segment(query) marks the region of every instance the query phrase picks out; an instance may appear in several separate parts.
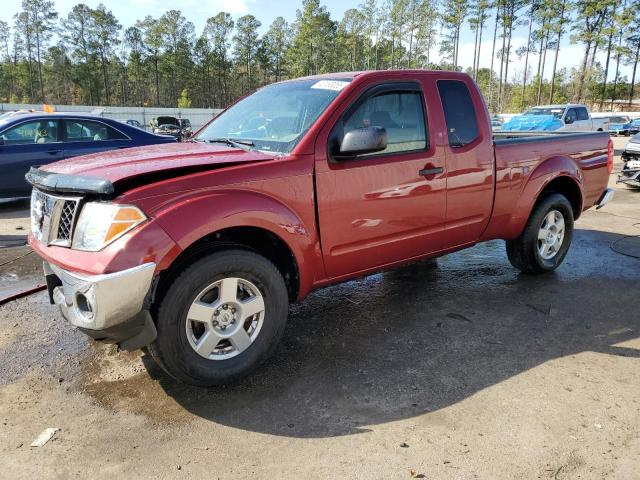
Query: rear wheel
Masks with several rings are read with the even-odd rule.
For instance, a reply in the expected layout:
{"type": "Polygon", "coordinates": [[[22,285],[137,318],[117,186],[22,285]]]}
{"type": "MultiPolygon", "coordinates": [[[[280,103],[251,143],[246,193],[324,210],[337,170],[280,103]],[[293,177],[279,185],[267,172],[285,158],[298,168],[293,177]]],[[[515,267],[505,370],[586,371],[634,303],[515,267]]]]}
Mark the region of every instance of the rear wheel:
{"type": "Polygon", "coordinates": [[[273,352],[283,332],[287,317],[288,295],[282,276],[273,264],[263,257],[252,252],[239,250],[231,250],[215,253],[198,261],[182,273],[169,288],[158,309],[157,322],[158,337],[149,349],[158,364],[177,380],[197,386],[211,386],[229,382],[248,374],[256,368],[273,352]]]}
{"type": "Polygon", "coordinates": [[[538,203],[532,213],[523,232],[518,238],[506,242],[507,254],[512,265],[525,273],[538,274],[555,270],[563,261],[568,251],[572,238],[574,220],[573,211],[570,203],[563,195],[555,193],[548,196],[538,203]]]}

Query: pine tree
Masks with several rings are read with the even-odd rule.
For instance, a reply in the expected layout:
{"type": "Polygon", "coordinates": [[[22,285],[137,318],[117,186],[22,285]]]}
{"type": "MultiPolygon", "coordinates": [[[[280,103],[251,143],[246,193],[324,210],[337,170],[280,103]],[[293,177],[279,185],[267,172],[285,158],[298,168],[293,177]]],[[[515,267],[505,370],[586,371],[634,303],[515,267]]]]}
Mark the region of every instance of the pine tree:
{"type": "Polygon", "coordinates": [[[290,48],[287,53],[287,58],[291,71],[292,76],[299,76],[317,74],[331,71],[333,66],[333,47],[337,26],[335,22],[331,19],[326,7],[320,5],[319,0],[303,0],[302,9],[297,10],[296,21],[293,26],[294,33],[290,48]]]}
{"type": "Polygon", "coordinates": [[[228,83],[229,71],[231,66],[229,58],[229,50],[231,46],[231,35],[235,24],[230,14],[224,12],[220,12],[214,17],[208,18],[204,33],[210,43],[211,55],[213,56],[214,74],[217,85],[217,93],[216,97],[220,105],[225,105],[230,102],[231,96],[228,83]]]}
{"type": "Polygon", "coordinates": [[[57,12],[55,11],[53,1],[47,0],[23,0],[22,5],[24,16],[27,23],[25,27],[30,30],[31,37],[35,43],[36,55],[36,62],[40,92],[40,101],[45,102],[45,93],[42,70],[42,53],[45,49],[52,35],[57,17],[57,12]]]}
{"type": "Polygon", "coordinates": [[[236,60],[239,64],[244,64],[246,80],[243,84],[243,94],[254,88],[253,66],[255,61],[255,56],[259,45],[258,38],[259,36],[257,30],[262,24],[252,15],[246,15],[238,19],[236,27],[237,34],[233,38],[234,48],[236,60]]]}
{"type": "Polygon", "coordinates": [[[187,90],[186,88],[182,90],[177,102],[177,107],[180,108],[185,108],[183,109],[191,108],[192,103],[190,98],[188,88],[187,90]]]}
{"type": "Polygon", "coordinates": [[[452,70],[458,70],[458,53],[461,28],[466,17],[469,11],[469,5],[467,0],[445,0],[443,5],[442,18],[443,27],[446,33],[441,44],[441,52],[451,60],[452,70]]]}

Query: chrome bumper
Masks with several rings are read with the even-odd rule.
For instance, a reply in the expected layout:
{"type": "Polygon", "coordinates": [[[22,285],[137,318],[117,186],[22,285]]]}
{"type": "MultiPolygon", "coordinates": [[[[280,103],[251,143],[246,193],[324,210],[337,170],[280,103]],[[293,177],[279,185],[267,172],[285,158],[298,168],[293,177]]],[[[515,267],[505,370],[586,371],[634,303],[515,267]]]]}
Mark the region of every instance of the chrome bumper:
{"type": "Polygon", "coordinates": [[[602,194],[598,201],[596,203],[596,210],[601,208],[604,206],[613,198],[614,194],[614,190],[610,188],[607,188],[602,194]]]}
{"type": "Polygon", "coordinates": [[[152,262],[115,273],[99,275],[85,275],[68,271],[48,262],[44,262],[44,270],[50,290],[51,299],[60,309],[64,317],[73,325],[85,331],[109,331],[130,320],[142,312],[145,298],[150,290],[156,265],[152,262]],[[56,277],[57,281],[52,284],[48,279],[56,277]]]}

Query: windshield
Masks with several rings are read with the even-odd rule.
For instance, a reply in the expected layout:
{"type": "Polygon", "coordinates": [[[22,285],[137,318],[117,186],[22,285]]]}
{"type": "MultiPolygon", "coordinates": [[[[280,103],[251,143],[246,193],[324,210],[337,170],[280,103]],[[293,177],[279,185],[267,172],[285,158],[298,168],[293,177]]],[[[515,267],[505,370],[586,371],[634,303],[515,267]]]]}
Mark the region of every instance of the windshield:
{"type": "Polygon", "coordinates": [[[282,154],[289,153],[300,140],[313,123],[339,93],[349,83],[351,79],[327,80],[309,79],[276,84],[265,87],[237,103],[224,112],[205,128],[194,140],[201,141],[209,141],[223,139],[243,140],[257,150],[282,154]]]}
{"type": "Polygon", "coordinates": [[[565,109],[561,107],[537,107],[527,110],[523,115],[553,115],[556,119],[561,119],[565,109]]]}
{"type": "Polygon", "coordinates": [[[619,124],[624,124],[629,123],[629,119],[627,117],[617,116],[615,117],[610,117],[609,120],[610,123],[619,124]]]}

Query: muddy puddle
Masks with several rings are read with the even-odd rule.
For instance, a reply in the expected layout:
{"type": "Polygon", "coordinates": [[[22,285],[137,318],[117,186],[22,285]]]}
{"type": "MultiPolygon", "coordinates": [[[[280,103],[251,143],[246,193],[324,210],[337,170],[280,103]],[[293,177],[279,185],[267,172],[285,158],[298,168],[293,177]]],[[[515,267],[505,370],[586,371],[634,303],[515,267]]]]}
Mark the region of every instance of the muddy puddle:
{"type": "Polygon", "coordinates": [[[153,424],[174,424],[188,422],[193,416],[168,395],[152,375],[164,375],[149,356],[141,351],[131,352],[118,352],[116,345],[105,345],[92,342],[90,355],[83,364],[78,385],[79,390],[95,399],[101,406],[116,413],[125,412],[144,416],[153,424]]]}

